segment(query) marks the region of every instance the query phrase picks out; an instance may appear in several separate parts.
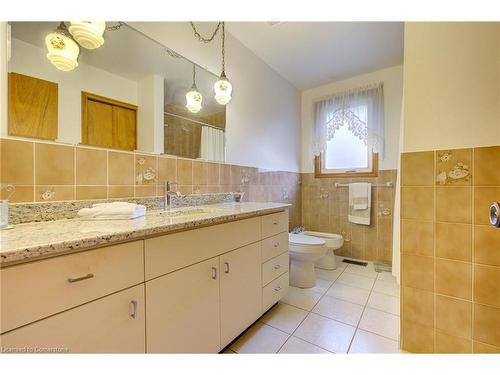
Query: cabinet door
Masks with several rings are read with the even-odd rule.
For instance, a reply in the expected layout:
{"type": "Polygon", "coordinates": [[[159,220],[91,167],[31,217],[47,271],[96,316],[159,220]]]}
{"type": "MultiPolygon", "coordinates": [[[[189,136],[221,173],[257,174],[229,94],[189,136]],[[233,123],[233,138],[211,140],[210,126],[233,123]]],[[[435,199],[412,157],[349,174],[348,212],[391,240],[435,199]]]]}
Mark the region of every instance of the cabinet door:
{"type": "Polygon", "coordinates": [[[88,100],[86,106],[86,128],[83,129],[84,133],[82,139],[83,143],[85,144],[110,148],[113,147],[113,106],[98,101],[88,100]]]}
{"type": "Polygon", "coordinates": [[[83,305],[6,333],[0,336],[3,351],[7,351],[11,348],[28,348],[43,353],[44,348],[51,348],[61,352],[80,353],[145,353],[145,339],[144,335],[145,325],[144,292],[144,284],[139,285],[83,305]]]}
{"type": "Polygon", "coordinates": [[[221,306],[221,347],[225,346],[229,343],[255,321],[261,315],[262,299],[261,274],[261,243],[258,242],[230,252],[220,256],[221,282],[220,290],[221,306]]]}
{"type": "Polygon", "coordinates": [[[220,349],[220,339],[219,280],[218,257],[216,257],[188,267],[150,281],[146,283],[146,295],[147,327],[146,332],[148,353],[217,353],[220,349]]]}
{"type": "Polygon", "coordinates": [[[117,106],[113,106],[113,148],[132,150],[136,150],[136,111],[126,108],[117,106]]]}

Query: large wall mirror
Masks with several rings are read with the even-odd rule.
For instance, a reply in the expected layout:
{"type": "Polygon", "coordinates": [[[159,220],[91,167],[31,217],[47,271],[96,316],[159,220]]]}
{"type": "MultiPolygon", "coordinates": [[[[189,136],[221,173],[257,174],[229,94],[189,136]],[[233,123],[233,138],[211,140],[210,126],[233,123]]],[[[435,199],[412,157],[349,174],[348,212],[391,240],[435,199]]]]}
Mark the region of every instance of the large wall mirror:
{"type": "Polygon", "coordinates": [[[187,158],[224,161],[226,116],[225,107],[217,103],[213,97],[213,85],[218,80],[217,76],[186,59],[167,47],[155,41],[125,23],[107,22],[96,27],[105,27],[103,42],[98,48],[91,49],[103,41],[86,38],[85,29],[69,22],[11,22],[11,53],[8,65],[9,80],[8,97],[8,132],[10,136],[36,138],[74,144],[84,144],[99,147],[169,154],[187,158]],[[199,97],[194,97],[194,105],[187,106],[186,94],[191,91],[194,83],[202,98],[201,109],[196,101],[199,97]],[[55,37],[46,40],[47,36],[57,30],[55,37]]]}

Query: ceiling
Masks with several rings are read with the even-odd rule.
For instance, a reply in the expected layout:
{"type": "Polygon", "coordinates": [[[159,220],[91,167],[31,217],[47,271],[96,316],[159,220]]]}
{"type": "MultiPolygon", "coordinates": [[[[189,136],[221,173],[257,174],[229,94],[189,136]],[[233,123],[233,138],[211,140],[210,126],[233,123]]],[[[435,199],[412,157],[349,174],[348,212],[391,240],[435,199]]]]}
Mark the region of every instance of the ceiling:
{"type": "Polygon", "coordinates": [[[302,90],[365,73],[401,64],[403,63],[403,41],[404,23],[399,22],[236,22],[229,22],[226,29],[242,43],[297,88],[302,90]]]}

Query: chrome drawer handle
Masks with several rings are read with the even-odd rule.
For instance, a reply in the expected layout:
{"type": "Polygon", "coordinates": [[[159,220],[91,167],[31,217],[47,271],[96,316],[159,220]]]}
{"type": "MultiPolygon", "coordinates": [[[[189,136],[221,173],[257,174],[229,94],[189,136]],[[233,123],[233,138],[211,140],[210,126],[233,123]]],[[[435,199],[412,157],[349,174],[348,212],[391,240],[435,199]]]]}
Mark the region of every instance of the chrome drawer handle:
{"type": "Polygon", "coordinates": [[[278,248],[280,244],[281,243],[277,242],[272,245],[276,248],[278,248]]]}
{"type": "Polygon", "coordinates": [[[227,275],[230,271],[230,267],[228,262],[225,262],[224,265],[224,271],[227,275]]]}
{"type": "Polygon", "coordinates": [[[215,279],[213,280],[217,279],[217,269],[216,267],[212,267],[212,279],[215,279]]]}
{"type": "Polygon", "coordinates": [[[274,288],[274,292],[275,291],[277,292],[281,290],[281,286],[278,286],[274,288]]]}
{"type": "Polygon", "coordinates": [[[281,268],[281,265],[280,264],[276,264],[274,267],[275,270],[277,270],[281,268]]]}
{"type": "Polygon", "coordinates": [[[79,277],[73,278],[69,278],[67,279],[69,283],[73,283],[76,282],[81,281],[95,277],[94,276],[94,274],[90,273],[87,274],[87,275],[79,277]]]}
{"type": "Polygon", "coordinates": [[[131,305],[131,309],[130,316],[132,319],[136,319],[137,317],[137,310],[138,302],[136,300],[132,300],[130,304],[131,305]]]}

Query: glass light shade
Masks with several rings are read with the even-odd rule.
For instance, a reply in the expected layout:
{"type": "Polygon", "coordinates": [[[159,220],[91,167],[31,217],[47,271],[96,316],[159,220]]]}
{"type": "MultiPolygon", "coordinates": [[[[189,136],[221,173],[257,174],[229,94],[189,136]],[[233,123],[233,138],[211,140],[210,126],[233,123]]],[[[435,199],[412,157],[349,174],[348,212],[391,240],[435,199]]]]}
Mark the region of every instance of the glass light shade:
{"type": "Polygon", "coordinates": [[[201,110],[202,104],[202,94],[196,90],[196,87],[193,87],[186,95],[186,107],[190,112],[195,113],[199,112],[201,110]]]}
{"type": "Polygon", "coordinates": [[[79,47],[78,47],[77,43],[67,36],[61,33],[55,32],[47,35],[45,41],[48,52],[46,56],[53,65],[58,69],[64,71],[68,71],[72,70],[78,66],[79,47]]]}
{"type": "Polygon", "coordinates": [[[214,85],[215,96],[215,100],[220,104],[222,105],[226,105],[231,99],[232,88],[232,84],[228,81],[224,74],[223,73],[220,78],[214,85]]]}
{"type": "Polygon", "coordinates": [[[83,47],[87,49],[95,49],[100,47],[104,42],[103,34],[105,30],[106,24],[104,21],[71,21],[70,25],[68,30],[76,41],[83,47]]]}

